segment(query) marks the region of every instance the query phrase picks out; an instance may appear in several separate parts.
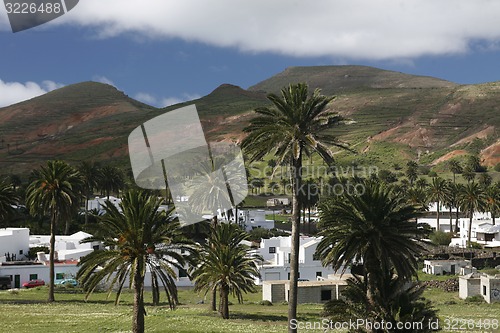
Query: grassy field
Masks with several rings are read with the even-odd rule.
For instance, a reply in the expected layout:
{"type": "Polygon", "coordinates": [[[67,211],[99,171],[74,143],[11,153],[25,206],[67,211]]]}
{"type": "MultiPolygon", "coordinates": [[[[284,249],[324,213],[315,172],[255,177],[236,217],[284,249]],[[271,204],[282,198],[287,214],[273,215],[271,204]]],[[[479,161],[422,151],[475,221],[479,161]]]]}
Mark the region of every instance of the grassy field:
{"type": "MultiPolygon", "coordinates": [[[[47,289],[45,287],[31,290],[21,290],[16,293],[5,291],[0,292],[0,321],[4,332],[129,332],[131,327],[132,303],[132,293],[125,293],[119,306],[114,306],[112,298],[108,300],[105,293],[96,293],[86,302],[82,293],[68,293],[58,292],[56,296],[57,302],[52,304],[46,304],[47,289]]],[[[197,304],[204,298],[190,289],[181,289],[180,294],[180,306],[175,310],[170,310],[166,304],[158,307],[147,306],[146,332],[251,332],[286,332],[286,324],[287,304],[275,304],[271,306],[260,305],[261,293],[246,295],[243,304],[238,304],[234,299],[230,309],[230,320],[223,320],[207,309],[209,304],[197,304]]],[[[425,294],[439,311],[441,325],[452,320],[471,320],[500,319],[500,304],[470,303],[458,298],[458,293],[448,293],[435,289],[428,289],[425,294]]],[[[318,304],[299,305],[299,321],[320,322],[322,306],[318,304]]],[[[500,330],[472,330],[466,329],[459,332],[500,332],[500,330]]],[[[146,301],[150,302],[149,293],[146,293],[146,301]]]]}

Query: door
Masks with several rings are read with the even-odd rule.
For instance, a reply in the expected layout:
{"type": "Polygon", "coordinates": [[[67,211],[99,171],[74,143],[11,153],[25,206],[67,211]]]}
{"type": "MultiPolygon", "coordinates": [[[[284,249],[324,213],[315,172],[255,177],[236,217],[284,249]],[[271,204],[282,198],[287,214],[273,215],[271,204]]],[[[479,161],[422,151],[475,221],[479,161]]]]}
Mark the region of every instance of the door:
{"type": "Polygon", "coordinates": [[[15,275],[14,278],[14,288],[19,288],[21,287],[20,280],[20,275],[15,275]]]}
{"type": "Polygon", "coordinates": [[[455,265],[451,265],[451,274],[454,275],[456,274],[455,267],[455,265]]]}

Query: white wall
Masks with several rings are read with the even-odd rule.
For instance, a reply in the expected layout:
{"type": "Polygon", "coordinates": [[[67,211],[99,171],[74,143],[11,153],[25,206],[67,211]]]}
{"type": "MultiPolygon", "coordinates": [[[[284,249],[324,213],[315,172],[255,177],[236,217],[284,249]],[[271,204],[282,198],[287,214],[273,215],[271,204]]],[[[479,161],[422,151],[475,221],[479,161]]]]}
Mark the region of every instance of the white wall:
{"type": "Polygon", "coordinates": [[[6,261],[5,254],[7,253],[16,255],[16,260],[24,260],[29,250],[29,228],[6,228],[4,229],[0,229],[0,262],[6,261]]]}

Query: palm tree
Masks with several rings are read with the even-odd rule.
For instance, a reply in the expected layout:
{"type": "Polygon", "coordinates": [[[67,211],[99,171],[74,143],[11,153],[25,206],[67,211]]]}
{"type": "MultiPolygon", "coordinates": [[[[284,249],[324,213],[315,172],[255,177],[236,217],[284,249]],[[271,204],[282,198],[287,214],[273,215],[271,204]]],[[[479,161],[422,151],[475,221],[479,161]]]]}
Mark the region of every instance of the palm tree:
{"type": "Polygon", "coordinates": [[[85,225],[89,224],[88,223],[88,204],[89,200],[92,195],[95,188],[97,188],[99,181],[99,177],[100,171],[98,166],[96,163],[89,161],[84,161],[78,166],[78,170],[82,176],[83,186],[82,191],[85,198],[85,225]]]}
{"type": "Polygon", "coordinates": [[[457,209],[456,210],[456,220],[455,231],[457,231],[458,225],[458,195],[459,187],[454,182],[448,181],[445,190],[445,195],[443,200],[443,204],[449,208],[449,221],[450,233],[454,232],[453,225],[453,208],[457,209]]]}
{"type": "Polygon", "coordinates": [[[112,191],[118,193],[124,186],[124,178],[123,174],[119,168],[108,165],[101,168],[98,179],[98,187],[106,194],[108,201],[112,191]]]}
{"type": "Polygon", "coordinates": [[[436,218],[437,220],[437,231],[441,230],[440,229],[440,206],[445,199],[447,192],[447,182],[443,179],[439,177],[434,177],[428,189],[428,196],[430,200],[436,202],[437,206],[436,218]]]}
{"type": "Polygon", "coordinates": [[[320,204],[320,210],[321,230],[319,234],[323,237],[318,245],[316,253],[320,256],[324,265],[332,265],[333,269],[345,271],[347,266],[355,262],[362,262],[364,267],[364,280],[367,284],[367,300],[369,309],[376,309],[380,300],[383,296],[379,287],[385,277],[392,271],[401,279],[408,281],[416,274],[417,266],[416,255],[422,248],[417,241],[420,231],[414,221],[419,214],[415,206],[409,204],[403,196],[397,195],[381,183],[372,181],[364,181],[365,192],[361,194],[345,193],[342,197],[330,198],[320,204]]]}
{"type": "Polygon", "coordinates": [[[410,182],[410,186],[413,186],[414,181],[418,178],[418,164],[414,161],[409,161],[408,163],[407,161],[407,166],[406,175],[407,177],[410,182]]]}
{"type": "Polygon", "coordinates": [[[109,291],[117,290],[115,305],[118,301],[128,279],[129,286],[134,290],[133,321],[132,327],[133,332],[144,332],[144,284],[145,274],[148,269],[151,273],[153,292],[153,299],[157,304],[159,300],[159,285],[163,286],[169,304],[172,309],[178,302],[177,291],[174,280],[176,276],[173,266],[182,269],[185,263],[185,259],[181,254],[183,250],[190,250],[190,246],[183,237],[178,223],[172,216],[172,211],[164,212],[157,211],[162,201],[142,190],[130,190],[123,195],[119,210],[112,202],[107,201],[104,206],[106,213],[100,217],[100,222],[93,237],[86,238],[83,242],[101,241],[110,250],[97,250],[82,258],[79,264],[80,268],[77,274],[77,278],[82,284],[87,293],[86,298],[104,281],[109,283],[109,291]]]}
{"type": "Polygon", "coordinates": [[[500,183],[495,183],[497,184],[491,185],[486,189],[486,209],[491,213],[493,225],[497,224],[496,223],[495,219],[497,214],[500,212],[500,183]]]}
{"type": "Polygon", "coordinates": [[[18,200],[14,187],[10,184],[3,180],[0,180],[0,219],[2,222],[4,221],[15,212],[13,205],[16,205],[18,200]]]}
{"type": "MultiPolygon", "coordinates": [[[[437,312],[430,301],[425,299],[422,295],[425,289],[425,285],[417,282],[409,282],[398,278],[390,277],[384,280],[380,287],[382,289],[385,296],[376,309],[370,311],[364,304],[368,304],[366,296],[367,292],[367,283],[355,274],[354,277],[347,279],[347,286],[339,299],[330,301],[324,305],[323,316],[328,317],[335,322],[355,322],[358,318],[363,318],[368,321],[381,323],[383,321],[391,324],[395,328],[398,322],[418,323],[422,323],[422,327],[417,327],[405,329],[404,332],[432,332],[436,331],[430,325],[438,320],[437,312]]],[[[372,329],[367,325],[359,331],[378,332],[375,328],[372,329]]]]}
{"type": "Polygon", "coordinates": [[[475,171],[470,166],[466,166],[463,170],[462,175],[463,178],[469,183],[473,182],[476,176],[475,171]]]}
{"type": "Polygon", "coordinates": [[[448,161],[448,165],[453,175],[453,183],[456,184],[456,174],[458,174],[462,173],[463,169],[459,161],[455,159],[448,161]]]}
{"type": "Polygon", "coordinates": [[[483,189],[476,183],[472,182],[462,187],[461,191],[459,194],[459,205],[462,211],[468,214],[469,218],[468,239],[468,246],[471,246],[471,236],[473,216],[474,212],[484,211],[486,204],[486,196],[483,189]]]}
{"type": "MultiPolygon", "coordinates": [[[[331,146],[347,149],[347,146],[329,132],[324,131],[338,124],[343,120],[339,115],[326,107],[335,97],[324,97],[317,88],[310,96],[307,84],[300,83],[292,84],[281,90],[281,96],[274,94],[269,94],[268,99],[273,103],[273,107],[266,107],[255,109],[257,115],[245,129],[249,134],[243,141],[242,146],[252,161],[258,160],[271,152],[277,160],[277,164],[281,165],[286,161],[290,163],[292,186],[292,241],[290,275],[290,289],[288,319],[289,323],[296,318],[297,310],[297,295],[298,261],[300,214],[299,192],[302,187],[302,162],[303,156],[316,152],[328,165],[334,162],[331,146]]],[[[289,332],[296,331],[289,325],[289,332]]]]}
{"type": "Polygon", "coordinates": [[[212,291],[218,288],[221,301],[219,307],[219,311],[223,319],[229,319],[229,303],[228,298],[230,294],[237,298],[240,303],[243,301],[243,293],[255,292],[254,278],[259,276],[256,260],[261,259],[256,256],[250,255],[248,247],[239,243],[248,238],[248,234],[243,231],[235,224],[229,224],[223,223],[216,226],[212,226],[211,234],[207,243],[199,247],[197,257],[198,261],[197,265],[193,268],[192,275],[196,290],[212,291]]]}
{"type": "Polygon", "coordinates": [[[66,225],[65,230],[67,235],[69,228],[70,216],[78,209],[80,188],[82,184],[81,177],[77,170],[66,163],[62,161],[54,160],[56,161],[48,161],[46,165],[42,167],[33,174],[37,177],[28,185],[26,196],[26,203],[29,208],[31,215],[36,215],[41,212],[50,214],[50,252],[49,259],[50,273],[49,292],[48,301],[53,303],[54,299],[54,265],[55,239],[56,227],[61,220],[66,220],[66,225]]]}

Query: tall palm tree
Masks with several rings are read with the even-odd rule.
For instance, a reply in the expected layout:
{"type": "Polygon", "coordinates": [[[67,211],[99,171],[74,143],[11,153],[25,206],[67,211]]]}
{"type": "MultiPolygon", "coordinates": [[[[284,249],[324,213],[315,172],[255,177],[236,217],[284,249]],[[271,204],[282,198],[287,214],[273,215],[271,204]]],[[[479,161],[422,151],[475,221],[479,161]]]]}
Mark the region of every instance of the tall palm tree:
{"type": "Polygon", "coordinates": [[[320,206],[321,229],[319,234],[323,237],[318,245],[316,253],[320,256],[324,265],[332,265],[333,269],[345,271],[347,266],[355,262],[362,262],[364,269],[364,280],[367,284],[367,292],[368,308],[377,308],[379,300],[384,298],[383,291],[378,288],[383,279],[392,271],[401,279],[408,281],[416,274],[417,266],[416,255],[422,248],[417,241],[420,232],[414,220],[419,214],[415,206],[408,204],[406,198],[395,194],[381,183],[374,181],[364,181],[365,192],[361,194],[347,193],[340,197],[326,199],[320,206]]]}
{"type": "Polygon", "coordinates": [[[79,264],[80,268],[77,275],[87,293],[86,298],[104,281],[108,283],[110,293],[115,287],[117,291],[115,305],[118,301],[128,279],[128,286],[134,290],[133,321],[133,332],[144,332],[144,280],[147,269],[151,272],[153,291],[153,299],[158,303],[159,291],[159,286],[162,285],[171,309],[178,303],[175,281],[176,276],[173,266],[182,269],[186,259],[181,254],[183,250],[190,250],[189,244],[183,237],[178,223],[171,214],[172,211],[164,212],[157,211],[162,201],[142,190],[130,190],[123,195],[120,205],[121,211],[112,203],[107,201],[104,206],[106,213],[101,217],[94,236],[87,238],[83,242],[101,241],[109,250],[97,250],[82,258],[79,264]]]}
{"type": "Polygon", "coordinates": [[[89,200],[93,193],[94,189],[96,189],[98,185],[99,181],[99,177],[100,171],[99,166],[95,163],[91,161],[84,161],[78,166],[78,170],[82,177],[83,185],[82,190],[85,200],[85,225],[89,224],[88,223],[88,204],[89,200]]]}
{"type": "Polygon", "coordinates": [[[17,204],[18,198],[14,188],[12,185],[3,180],[0,180],[0,220],[3,222],[10,216],[15,212],[13,205],[17,204]]]}
{"type": "Polygon", "coordinates": [[[456,174],[458,174],[462,173],[463,169],[459,161],[455,159],[453,159],[448,162],[448,164],[449,168],[453,175],[453,183],[456,184],[456,174]]]}
{"type": "Polygon", "coordinates": [[[418,176],[418,164],[414,161],[408,161],[407,164],[406,176],[410,182],[410,186],[413,186],[414,182],[417,180],[418,176]]]}
{"type": "Polygon", "coordinates": [[[26,196],[26,203],[29,208],[31,215],[36,215],[41,212],[50,214],[50,252],[49,259],[50,273],[49,292],[48,301],[53,303],[54,299],[54,265],[55,239],[56,227],[61,220],[66,220],[66,225],[65,230],[67,235],[69,228],[70,216],[78,209],[79,201],[79,195],[82,182],[81,177],[77,170],[63,161],[53,160],[55,161],[48,161],[46,165],[42,167],[33,174],[37,177],[28,185],[26,196]]]}
{"type": "Polygon", "coordinates": [[[458,194],[459,188],[456,183],[447,180],[447,184],[445,190],[446,193],[443,200],[443,204],[449,208],[449,221],[450,233],[454,232],[453,223],[453,208],[457,209],[456,210],[456,219],[455,232],[457,231],[458,225],[458,194]]]}
{"type": "Polygon", "coordinates": [[[240,243],[248,238],[248,234],[241,229],[235,224],[229,224],[223,223],[216,226],[212,226],[211,234],[207,243],[199,247],[197,256],[198,262],[194,268],[192,274],[193,280],[195,283],[195,290],[204,290],[207,292],[218,288],[221,301],[219,307],[219,311],[223,319],[229,319],[228,297],[231,294],[236,297],[240,303],[243,301],[243,293],[255,292],[254,278],[259,276],[256,260],[260,258],[249,253],[250,248],[240,243]]]}
{"type": "Polygon", "coordinates": [[[486,209],[491,213],[493,225],[497,224],[496,223],[496,216],[500,211],[500,182],[497,182],[497,183],[489,186],[486,190],[486,209]]]}
{"type": "Polygon", "coordinates": [[[124,185],[124,176],[120,169],[116,167],[110,166],[108,165],[101,168],[98,179],[98,187],[104,192],[108,199],[109,199],[111,192],[118,192],[123,189],[124,185]]]}
{"type": "Polygon", "coordinates": [[[472,182],[462,187],[461,191],[459,194],[459,205],[462,211],[468,214],[469,218],[468,239],[468,246],[471,246],[471,236],[473,216],[474,212],[480,212],[485,210],[486,202],[486,196],[484,191],[479,184],[472,182]]]}
{"type": "Polygon", "coordinates": [[[437,231],[441,230],[440,229],[440,207],[444,200],[447,194],[447,182],[443,179],[439,177],[434,177],[428,189],[428,196],[430,200],[436,202],[437,206],[436,216],[437,222],[437,231]]]}
{"type": "MultiPolygon", "coordinates": [[[[288,316],[289,323],[297,316],[297,292],[300,213],[299,192],[302,187],[302,161],[304,156],[316,152],[328,165],[334,162],[331,147],[348,148],[338,138],[326,130],[340,123],[342,119],[338,114],[328,108],[328,104],[335,98],[322,96],[317,88],[310,96],[307,84],[300,83],[292,84],[281,90],[281,96],[274,94],[269,94],[268,99],[273,103],[273,107],[266,107],[255,109],[257,115],[244,130],[250,134],[242,141],[242,147],[252,161],[258,160],[271,152],[277,161],[277,166],[289,161],[292,184],[292,241],[290,275],[290,290],[288,316]]],[[[296,332],[290,325],[289,332],[296,332]]]]}

